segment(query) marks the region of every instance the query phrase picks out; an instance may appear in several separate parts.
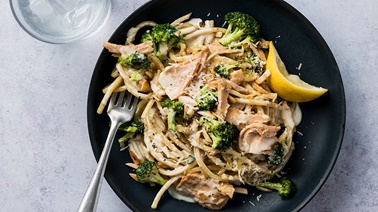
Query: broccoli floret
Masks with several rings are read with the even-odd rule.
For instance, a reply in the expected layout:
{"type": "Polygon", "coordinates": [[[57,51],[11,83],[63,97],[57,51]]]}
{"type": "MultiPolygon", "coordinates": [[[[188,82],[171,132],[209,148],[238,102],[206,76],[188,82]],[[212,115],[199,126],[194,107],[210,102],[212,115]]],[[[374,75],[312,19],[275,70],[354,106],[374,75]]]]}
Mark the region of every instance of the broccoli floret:
{"type": "Polygon", "coordinates": [[[245,59],[241,62],[249,64],[249,69],[257,73],[261,73],[265,64],[266,63],[257,56],[258,55],[252,54],[251,56],[244,58],[245,59]]]}
{"type": "Polygon", "coordinates": [[[155,162],[147,160],[145,160],[140,164],[136,170],[136,175],[138,179],[141,183],[156,183],[160,185],[163,185],[168,181],[165,179],[159,174],[157,165],[155,162]]]}
{"type": "Polygon", "coordinates": [[[135,52],[131,54],[126,56],[127,55],[122,55],[118,58],[118,62],[122,65],[124,66],[128,66],[135,69],[149,69],[150,65],[150,62],[144,54],[140,54],[140,53],[135,52]]]}
{"type": "Polygon", "coordinates": [[[152,41],[154,49],[154,53],[158,58],[162,60],[166,58],[167,53],[173,48],[179,47],[180,43],[182,43],[185,41],[183,37],[175,27],[167,23],[168,24],[159,24],[153,27],[151,30],[147,30],[142,36],[141,42],[152,41]]]}
{"type": "Polygon", "coordinates": [[[250,36],[248,36],[244,39],[240,41],[236,42],[232,42],[231,44],[227,45],[232,48],[237,48],[245,45],[250,43],[254,43],[258,41],[259,40],[255,38],[249,35],[250,36]]]}
{"type": "Polygon", "coordinates": [[[142,33],[141,42],[143,43],[148,41],[152,41],[153,42],[154,40],[152,35],[151,30],[147,30],[143,35],[142,33]]]}
{"type": "Polygon", "coordinates": [[[258,183],[257,186],[266,188],[274,190],[276,190],[279,196],[280,196],[283,198],[287,198],[291,197],[294,193],[296,189],[295,185],[289,178],[285,177],[284,177],[278,182],[268,182],[258,183]]]}
{"type": "Polygon", "coordinates": [[[218,101],[218,96],[217,92],[213,92],[211,91],[206,87],[200,90],[195,100],[198,104],[199,111],[200,110],[213,110],[216,105],[218,101]]]}
{"type": "Polygon", "coordinates": [[[229,70],[237,67],[237,65],[231,65],[222,63],[218,65],[217,65],[214,70],[215,70],[216,74],[224,78],[228,79],[230,78],[230,74],[229,70]]]}
{"type": "Polygon", "coordinates": [[[157,43],[167,42],[170,45],[177,47],[178,44],[182,42],[183,42],[183,37],[179,35],[179,31],[173,26],[167,23],[168,24],[159,24],[152,28],[151,32],[154,39],[157,43]]]}
{"type": "Polygon", "coordinates": [[[138,71],[135,71],[131,73],[130,80],[134,82],[141,80],[143,78],[142,74],[138,71]]]}
{"type": "Polygon", "coordinates": [[[183,116],[184,108],[182,103],[177,100],[172,100],[168,98],[167,98],[160,104],[164,107],[168,108],[168,129],[172,131],[175,135],[176,129],[176,118],[182,118],[183,116]]]}
{"type": "Polygon", "coordinates": [[[126,147],[125,142],[133,136],[138,133],[143,134],[144,132],[144,123],[138,120],[134,120],[134,121],[123,124],[118,128],[118,131],[122,131],[127,133],[119,139],[120,147],[122,149],[126,147]]]}
{"type": "Polygon", "coordinates": [[[228,122],[222,122],[208,117],[202,116],[199,121],[200,125],[206,127],[211,138],[213,142],[212,147],[213,149],[222,150],[226,149],[231,147],[233,142],[237,139],[239,132],[236,126],[228,122]]]}
{"type": "Polygon", "coordinates": [[[276,165],[280,165],[283,161],[284,150],[283,147],[282,143],[278,142],[277,142],[273,145],[272,150],[273,150],[272,155],[271,154],[268,158],[268,163],[271,164],[276,165]]]}
{"type": "Polygon", "coordinates": [[[222,45],[227,46],[233,42],[238,42],[243,41],[248,35],[251,42],[256,42],[260,37],[260,26],[259,24],[251,15],[239,12],[230,12],[225,15],[225,21],[227,21],[228,25],[227,29],[225,33],[221,39],[219,41],[222,45]]]}

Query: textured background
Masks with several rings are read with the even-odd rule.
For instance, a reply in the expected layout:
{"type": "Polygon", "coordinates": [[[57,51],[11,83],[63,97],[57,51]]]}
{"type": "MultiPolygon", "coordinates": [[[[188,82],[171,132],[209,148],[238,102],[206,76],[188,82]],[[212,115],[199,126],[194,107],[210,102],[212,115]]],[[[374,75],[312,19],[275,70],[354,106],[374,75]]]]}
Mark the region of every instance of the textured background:
{"type": "MultiPolygon", "coordinates": [[[[144,0],[112,0],[112,11],[105,27],[91,37],[72,44],[54,45],[43,43],[32,38],[19,27],[11,14],[9,3],[5,0],[1,0],[0,9],[0,69],[1,73],[0,84],[0,211],[76,211],[96,165],[89,141],[86,120],[86,104],[89,82],[95,63],[102,49],[101,42],[108,39],[117,26],[132,12],[145,2],[144,0]]],[[[295,0],[286,0],[309,19],[322,35],[330,47],[338,63],[345,87],[347,106],[347,121],[343,145],[334,169],[324,185],[303,211],[378,211],[378,162],[377,158],[378,148],[377,134],[378,100],[377,68],[378,58],[378,12],[378,1],[372,0],[357,1],[351,0],[315,0],[311,1],[295,0]]],[[[99,204],[98,211],[130,211],[104,182],[99,204]]]]}

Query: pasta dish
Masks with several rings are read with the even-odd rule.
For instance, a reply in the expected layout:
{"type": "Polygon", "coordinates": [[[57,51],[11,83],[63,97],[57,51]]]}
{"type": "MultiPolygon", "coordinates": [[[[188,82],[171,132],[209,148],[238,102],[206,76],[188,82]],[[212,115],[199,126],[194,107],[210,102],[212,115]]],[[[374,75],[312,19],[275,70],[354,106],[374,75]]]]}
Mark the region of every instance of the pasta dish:
{"type": "MultiPolygon", "coordinates": [[[[133,121],[122,125],[119,131],[123,136],[119,139],[121,150],[127,150],[133,160],[126,164],[136,170],[129,175],[138,182],[161,186],[151,206],[156,209],[163,193],[168,192],[175,198],[197,203],[206,208],[214,210],[222,209],[235,193],[247,194],[247,184],[264,191],[275,190],[267,184],[272,181],[283,179],[281,172],[294,151],[293,134],[300,119],[296,119],[294,115],[301,112],[297,103],[285,101],[272,90],[267,82],[270,72],[265,67],[270,42],[260,37],[259,24],[250,15],[237,12],[231,12],[225,15],[226,23],[222,26],[215,26],[214,20],[202,20],[187,14],[168,24],[158,24],[152,21],[145,21],[130,29],[124,45],[104,42],[102,46],[119,59],[111,74],[113,81],[103,89],[104,96],[98,108],[98,114],[102,113],[112,93],[126,90],[140,99],[133,121]]],[[[277,190],[280,196],[284,191],[277,190]]]]}

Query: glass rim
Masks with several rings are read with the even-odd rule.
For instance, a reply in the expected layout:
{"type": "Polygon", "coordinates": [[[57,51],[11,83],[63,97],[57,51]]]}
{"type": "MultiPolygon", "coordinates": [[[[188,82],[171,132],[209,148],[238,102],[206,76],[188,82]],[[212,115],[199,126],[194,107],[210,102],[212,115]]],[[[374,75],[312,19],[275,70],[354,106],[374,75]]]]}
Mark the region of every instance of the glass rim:
{"type": "Polygon", "coordinates": [[[30,27],[26,27],[30,25],[25,21],[21,21],[21,17],[23,17],[19,8],[15,7],[17,3],[14,2],[19,0],[9,0],[9,3],[13,16],[20,27],[28,34],[32,37],[38,40],[46,43],[55,44],[60,44],[69,43],[88,37],[96,32],[102,28],[109,17],[109,16],[111,9],[111,2],[110,0],[106,0],[107,4],[110,4],[106,7],[106,11],[103,16],[98,16],[97,19],[103,19],[99,22],[97,22],[98,20],[94,21],[91,27],[86,31],[77,35],[71,36],[58,37],[48,36],[44,36],[41,34],[37,32],[30,27]],[[97,26],[94,30],[91,29],[98,24],[98,28],[97,26]]]}

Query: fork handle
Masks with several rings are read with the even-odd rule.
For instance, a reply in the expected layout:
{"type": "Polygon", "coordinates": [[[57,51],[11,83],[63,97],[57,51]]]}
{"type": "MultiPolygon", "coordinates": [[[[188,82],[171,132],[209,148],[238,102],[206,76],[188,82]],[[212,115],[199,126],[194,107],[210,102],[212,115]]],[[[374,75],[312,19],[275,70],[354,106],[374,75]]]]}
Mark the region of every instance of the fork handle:
{"type": "Polygon", "coordinates": [[[78,212],[92,212],[96,210],[102,183],[107,163],[110,153],[114,138],[115,138],[116,132],[121,123],[117,122],[113,122],[112,120],[111,124],[112,123],[102,152],[96,169],[89,185],[83,198],[78,210],[78,212]]]}

